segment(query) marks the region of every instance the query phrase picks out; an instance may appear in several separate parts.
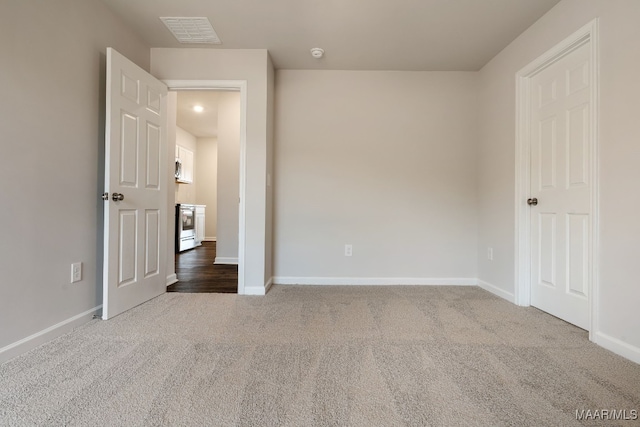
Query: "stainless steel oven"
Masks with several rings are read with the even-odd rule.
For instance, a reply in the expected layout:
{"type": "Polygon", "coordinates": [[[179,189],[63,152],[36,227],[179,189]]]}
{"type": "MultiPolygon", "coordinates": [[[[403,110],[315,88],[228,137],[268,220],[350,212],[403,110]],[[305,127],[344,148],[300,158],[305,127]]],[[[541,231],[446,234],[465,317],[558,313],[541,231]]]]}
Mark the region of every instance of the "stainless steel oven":
{"type": "Polygon", "coordinates": [[[196,234],[195,231],[195,206],[187,204],[176,204],[176,253],[192,248],[196,246],[195,241],[196,234]]]}

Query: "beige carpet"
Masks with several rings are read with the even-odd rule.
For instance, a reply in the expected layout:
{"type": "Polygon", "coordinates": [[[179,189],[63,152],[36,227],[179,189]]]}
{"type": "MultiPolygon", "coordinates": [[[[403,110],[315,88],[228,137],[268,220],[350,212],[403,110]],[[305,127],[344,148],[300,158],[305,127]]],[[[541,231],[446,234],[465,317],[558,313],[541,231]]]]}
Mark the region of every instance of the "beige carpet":
{"type": "Polygon", "coordinates": [[[640,367],[589,342],[586,332],[532,308],[516,307],[480,289],[469,287],[316,287],[274,286],[266,297],[243,297],[227,294],[166,294],[109,321],[95,320],[66,335],[0,366],[0,425],[17,426],[314,426],[506,426],[639,425],[639,421],[576,420],[575,410],[584,410],[640,410],[640,367]]]}

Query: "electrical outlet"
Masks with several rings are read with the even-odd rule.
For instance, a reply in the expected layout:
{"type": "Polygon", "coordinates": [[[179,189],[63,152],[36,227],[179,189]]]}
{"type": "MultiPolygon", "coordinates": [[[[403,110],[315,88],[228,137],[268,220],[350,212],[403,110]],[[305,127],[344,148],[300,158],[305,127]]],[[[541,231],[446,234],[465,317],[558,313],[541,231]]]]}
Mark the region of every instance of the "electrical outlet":
{"type": "Polygon", "coordinates": [[[344,255],[348,257],[352,256],[352,245],[350,244],[345,244],[345,251],[344,255]]]}
{"type": "Polygon", "coordinates": [[[487,259],[492,261],[493,259],[493,248],[489,247],[487,249],[487,259]]]}
{"type": "Polygon", "coordinates": [[[74,283],[82,280],[82,264],[83,263],[79,262],[77,263],[73,263],[71,266],[71,283],[74,283]]]}

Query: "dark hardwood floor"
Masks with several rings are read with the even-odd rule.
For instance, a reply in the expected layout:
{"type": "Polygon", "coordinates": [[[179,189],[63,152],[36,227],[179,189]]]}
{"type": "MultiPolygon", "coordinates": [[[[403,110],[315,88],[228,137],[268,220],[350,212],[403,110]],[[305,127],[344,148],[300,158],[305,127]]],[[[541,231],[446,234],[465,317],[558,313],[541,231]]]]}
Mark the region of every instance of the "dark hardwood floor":
{"type": "Polygon", "coordinates": [[[238,269],[237,265],[213,265],[216,254],[216,242],[203,242],[201,246],[175,255],[176,273],[179,281],[176,283],[167,287],[167,292],[202,293],[237,293],[238,273],[238,269]]]}

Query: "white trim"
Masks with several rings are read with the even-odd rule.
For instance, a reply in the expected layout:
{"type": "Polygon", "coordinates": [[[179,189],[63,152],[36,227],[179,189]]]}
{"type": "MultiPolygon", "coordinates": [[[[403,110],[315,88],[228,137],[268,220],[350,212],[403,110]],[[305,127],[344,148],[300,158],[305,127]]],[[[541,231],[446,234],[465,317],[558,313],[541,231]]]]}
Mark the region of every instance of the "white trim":
{"type": "Polygon", "coordinates": [[[217,237],[213,236],[215,237],[205,237],[203,241],[210,242],[215,242],[217,241],[217,237]]]}
{"type": "Polygon", "coordinates": [[[38,346],[50,341],[68,332],[92,319],[94,314],[98,311],[102,309],[102,304],[91,309],[65,320],[2,348],[0,348],[0,363],[3,363],[38,346]]]}
{"type": "Polygon", "coordinates": [[[381,286],[404,285],[442,285],[465,286],[478,286],[478,279],[474,278],[410,278],[406,277],[400,278],[384,278],[362,277],[293,277],[277,276],[273,278],[273,283],[279,285],[372,285],[381,286]]]}
{"type": "Polygon", "coordinates": [[[478,286],[483,289],[493,294],[510,302],[515,304],[515,295],[500,288],[494,285],[489,283],[482,280],[478,280],[478,286]]]}
{"type": "Polygon", "coordinates": [[[262,296],[266,295],[273,283],[273,277],[271,277],[264,286],[249,286],[245,288],[245,295],[251,295],[262,296]]]}
{"type": "Polygon", "coordinates": [[[263,296],[266,295],[266,288],[263,286],[246,286],[245,289],[245,295],[263,296]]]}
{"type": "Polygon", "coordinates": [[[166,281],[166,285],[167,287],[179,281],[176,274],[174,273],[172,274],[167,276],[166,281]]]}
{"type": "Polygon", "coordinates": [[[239,263],[239,259],[235,257],[216,257],[214,261],[214,265],[238,265],[239,263]]]}
{"type": "Polygon", "coordinates": [[[529,306],[531,302],[530,296],[531,286],[530,249],[531,245],[530,232],[530,209],[526,203],[530,193],[530,152],[529,129],[530,79],[538,73],[579,47],[589,43],[591,72],[592,77],[590,131],[592,149],[591,154],[591,212],[592,220],[590,230],[591,239],[589,295],[590,305],[590,339],[593,339],[592,332],[597,330],[598,271],[599,257],[597,252],[599,227],[598,158],[599,59],[598,52],[599,37],[598,30],[598,19],[596,18],[519,71],[516,75],[516,119],[515,194],[515,293],[514,298],[516,305],[529,306]]]}
{"type": "Polygon", "coordinates": [[[248,103],[247,80],[163,80],[170,90],[239,90],[241,99],[240,124],[240,145],[239,186],[240,203],[239,204],[239,232],[238,265],[238,294],[241,295],[245,294],[245,262],[246,240],[246,168],[247,134],[247,111],[248,103]]]}
{"type": "Polygon", "coordinates": [[[591,337],[592,341],[606,349],[611,351],[636,363],[640,364],[640,348],[610,336],[601,332],[596,332],[591,337]]]}

